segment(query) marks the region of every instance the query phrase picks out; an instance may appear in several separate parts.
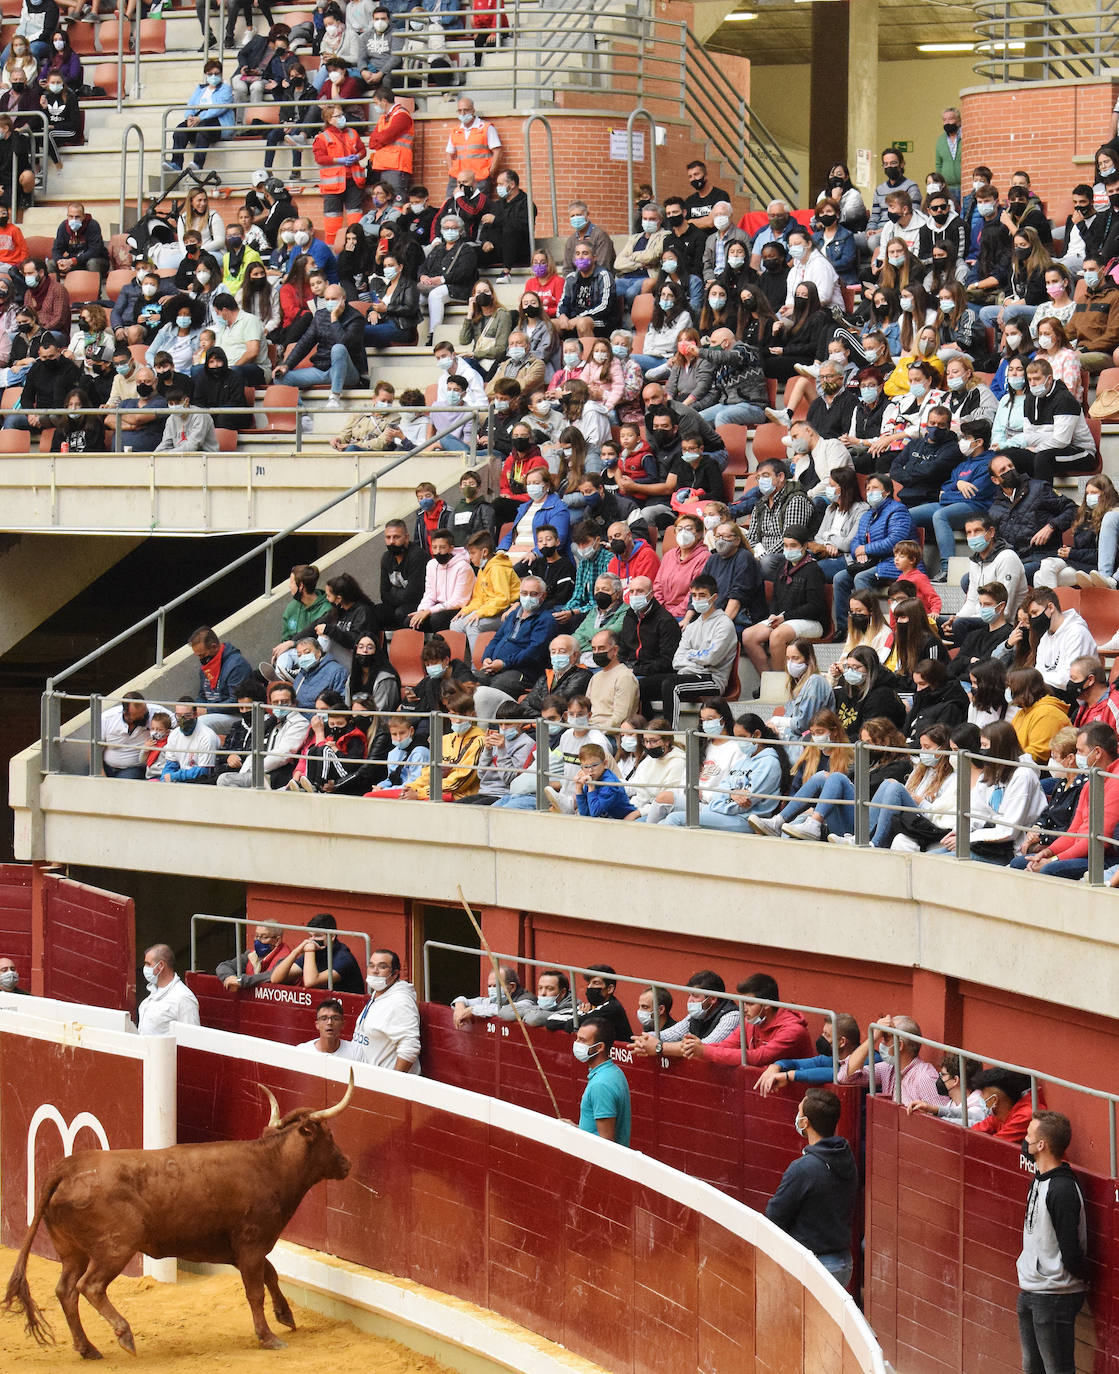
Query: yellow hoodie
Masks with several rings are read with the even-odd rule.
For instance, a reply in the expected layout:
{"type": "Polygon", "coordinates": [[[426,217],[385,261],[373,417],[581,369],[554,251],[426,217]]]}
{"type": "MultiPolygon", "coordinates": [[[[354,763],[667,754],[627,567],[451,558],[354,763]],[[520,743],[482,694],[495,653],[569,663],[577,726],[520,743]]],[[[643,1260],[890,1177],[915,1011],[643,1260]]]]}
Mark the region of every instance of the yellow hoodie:
{"type": "Polygon", "coordinates": [[[1069,724],[1067,708],[1058,698],[1048,694],[1039,699],[1033,706],[1018,711],[1011,721],[1023,753],[1027,753],[1039,764],[1047,763],[1050,756],[1050,742],[1057,731],[1069,724]]]}
{"type": "Polygon", "coordinates": [[[511,561],[505,551],[497,551],[478,572],[470,600],[460,611],[460,615],[475,614],[482,618],[500,616],[518,600],[520,580],[514,571],[511,561]]]}

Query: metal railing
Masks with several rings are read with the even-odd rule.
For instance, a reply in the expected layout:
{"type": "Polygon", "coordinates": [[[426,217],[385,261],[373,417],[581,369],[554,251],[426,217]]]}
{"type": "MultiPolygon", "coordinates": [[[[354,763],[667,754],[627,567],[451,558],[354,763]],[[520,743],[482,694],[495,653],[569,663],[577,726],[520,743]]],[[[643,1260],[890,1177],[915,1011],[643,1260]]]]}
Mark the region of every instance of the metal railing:
{"type": "Polygon", "coordinates": [[[1116,60],[1119,15],[1114,6],[1099,0],[1093,5],[1077,0],[975,0],[976,31],[980,39],[975,52],[983,58],[974,65],[976,74],[991,82],[1058,80],[1103,76],[1116,60]]]}
{"type": "MultiPolygon", "coordinates": [[[[190,972],[206,972],[198,967],[197,954],[197,927],[201,923],[233,925],[235,933],[235,960],[239,965],[246,945],[244,938],[249,926],[274,925],[289,929],[300,929],[306,931],[308,927],[286,927],[281,923],[243,917],[232,917],[201,913],[194,913],[190,919],[190,972]]],[[[340,936],[357,937],[363,941],[365,950],[365,968],[369,965],[371,940],[369,934],[355,929],[314,930],[304,939],[313,937],[324,941],[327,952],[327,990],[333,992],[334,980],[333,957],[333,941],[340,936]]]]}
{"type": "Polygon", "coordinates": [[[137,139],[136,217],[138,222],[143,216],[143,203],[145,143],[143,130],[139,124],[131,122],[123,129],[122,138],[121,173],[118,210],[119,217],[118,222],[123,230],[125,225],[126,191],[130,134],[135,131],[137,139]]]}
{"type": "MultiPolygon", "coordinates": [[[[572,1003],[573,1024],[577,1028],[582,1017],[594,1015],[594,1008],[581,1014],[575,992],[577,974],[586,979],[601,978],[612,983],[640,987],[643,991],[650,988],[715,997],[738,1007],[740,1018],[739,1033],[741,1065],[748,1066],[748,1050],[743,1009],[746,1004],[758,1005],[773,1009],[784,1009],[826,1018],[832,1028],[832,1064],[833,1078],[839,1075],[837,1013],[831,1009],[788,1002],[735,992],[719,992],[655,978],[646,978],[614,973],[604,974],[601,970],[558,961],[517,956],[493,951],[492,958],[507,965],[559,969],[567,975],[572,1003]]],[[[482,949],[436,941],[425,941],[423,949],[424,998],[429,1000],[430,976],[430,951],[435,950],[473,956],[488,964],[491,955],[482,949]]],[[[654,998],[652,1031],[659,1035],[662,1029],[659,1005],[654,998]]],[[[499,1005],[502,990],[499,983],[499,1005]]]]}
{"type": "Polygon", "coordinates": [[[49,117],[44,110],[29,109],[16,112],[13,117],[13,135],[10,141],[11,151],[11,222],[17,225],[20,221],[20,198],[18,146],[15,134],[22,132],[20,126],[29,121],[38,122],[41,133],[41,146],[37,151],[35,130],[29,131],[27,135],[30,147],[31,172],[42,178],[42,186],[37,188],[46,196],[48,189],[50,170],[52,163],[48,141],[49,117]]]}
{"type": "MultiPolygon", "coordinates": [[[[1008,1070],[1029,1078],[1033,1112],[1039,1108],[1038,1084],[1044,1083],[1107,1102],[1110,1177],[1119,1177],[1119,1136],[1117,1132],[1117,1111],[1119,1096],[1027,1067],[976,1053],[950,1044],[872,1021],[867,1032],[871,1046],[878,1032],[891,1037],[889,1055],[894,1071],[893,1096],[895,1102],[900,1105],[902,1100],[902,1079],[900,1063],[900,1041],[904,1040],[912,1044],[954,1054],[958,1057],[963,1128],[969,1126],[967,1072],[968,1060],[977,1061],[984,1065],[1008,1070]]],[[[869,1095],[875,1096],[879,1091],[873,1066],[867,1066],[869,1095]]]]}
{"type": "MultiPolygon", "coordinates": [[[[849,770],[854,796],[825,803],[850,816],[850,830],[857,848],[870,846],[870,809],[893,813],[920,814],[911,807],[875,800],[870,788],[871,758],[876,753],[914,756],[918,750],[868,745],[858,742],[837,746],[851,755],[849,770]]],[[[955,827],[952,854],[957,861],[971,860],[975,843],[983,841],[982,822],[995,828],[994,842],[1006,844],[1006,830],[1016,836],[1033,830],[1035,825],[992,819],[988,812],[974,813],[971,806],[971,763],[984,767],[991,759],[953,750],[948,757],[955,757],[955,827]]],[[[1119,837],[1103,833],[1105,785],[1119,786],[1119,778],[1095,767],[1088,772],[1088,831],[1062,831],[1067,837],[1087,840],[1087,883],[1101,886],[1110,849],[1113,861],[1119,859],[1119,837]]],[[[682,798],[670,809],[683,812],[685,828],[702,828],[701,797],[728,797],[737,789],[701,780],[704,745],[723,740],[688,730],[684,742],[685,775],[682,798]]],[[[62,701],[88,701],[91,717],[96,719],[103,697],[66,696],[54,689],[61,676],[48,684],[42,700],[41,768],[44,773],[60,772],[61,710],[62,701]]],[[[551,729],[559,723],[535,719],[536,752],[526,772],[533,772],[535,810],[550,812],[549,789],[561,792],[569,780],[551,759],[551,729]]],[[[432,713],[427,717],[430,733],[429,792],[431,801],[442,800],[442,773],[462,766],[458,762],[443,763],[441,756],[443,732],[442,714],[432,713]]],[[[750,792],[751,808],[758,802],[791,803],[810,809],[820,799],[793,793],[750,792]]],[[[805,747],[802,741],[761,740],[763,746],[799,751],[805,747]]],[[[627,792],[643,785],[629,780],[594,784],[627,792]]],[[[68,676],[98,658],[96,651],[65,672],[68,676]]],[[[675,740],[677,732],[645,730],[641,734],[675,740]]],[[[114,647],[137,629],[152,623],[152,616],[104,648],[114,647]]],[[[401,712],[361,712],[363,718],[386,718],[401,712]]],[[[90,772],[100,772],[98,756],[90,752],[90,772]]],[[[1036,763],[1018,763],[1012,766],[1041,772],[1036,763]]],[[[254,775],[254,786],[265,786],[264,777],[254,775]]],[[[209,585],[223,574],[216,574],[204,585],[209,585]]],[[[261,736],[254,727],[254,741],[261,736]]]]}
{"type": "Polygon", "coordinates": [[[531,112],[525,119],[522,125],[524,152],[523,176],[525,193],[528,201],[528,216],[529,220],[528,241],[530,263],[536,244],[536,235],[532,209],[534,205],[531,142],[530,135],[533,125],[538,122],[543,125],[547,142],[548,172],[548,186],[550,193],[551,223],[553,234],[559,234],[559,225],[555,169],[554,137],[550,122],[547,116],[539,112],[531,112]]]}
{"type": "Polygon", "coordinates": [[[370,523],[375,524],[377,483],[382,478],[420,453],[431,450],[444,438],[455,433],[459,426],[454,425],[398,456],[384,467],[349,488],[201,581],[49,679],[46,685],[46,695],[50,697],[56,686],[153,625],[156,629],[156,650],[154,667],[162,667],[165,654],[165,632],[167,615],[262,554],[264,558],[263,596],[271,596],[274,589],[273,565],[275,548],[278,544],[342,502],[348,500],[362,490],[370,488],[370,523]]]}

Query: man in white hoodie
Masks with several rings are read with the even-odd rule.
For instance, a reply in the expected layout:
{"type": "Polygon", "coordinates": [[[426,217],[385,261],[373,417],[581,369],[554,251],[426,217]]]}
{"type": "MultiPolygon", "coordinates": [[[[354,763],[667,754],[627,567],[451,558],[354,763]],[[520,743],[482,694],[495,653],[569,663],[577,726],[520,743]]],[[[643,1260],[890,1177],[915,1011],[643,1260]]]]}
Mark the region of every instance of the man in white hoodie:
{"type": "Polygon", "coordinates": [[[1073,662],[1080,657],[1096,655],[1095,641],[1085,621],[1075,609],[1062,610],[1056,590],[1042,587],[1034,589],[1026,603],[1032,629],[1040,634],[1036,656],[1036,667],[1048,685],[1062,696],[1067,686],[1073,662]]]}
{"type": "Polygon", "coordinates": [[[432,632],[448,629],[456,616],[470,599],[475,580],[475,573],[465,548],[456,548],[452,530],[436,530],[429,537],[431,556],[425,571],[425,590],[417,609],[409,618],[408,623],[411,628],[432,632]]]}
{"type": "Polygon", "coordinates": [[[355,1027],[352,1040],[356,1058],[366,1063],[400,1072],[420,1074],[420,1023],[416,993],[413,985],[401,979],[400,957],[390,950],[372,950],[367,969],[367,983],[371,996],[355,1027]]]}

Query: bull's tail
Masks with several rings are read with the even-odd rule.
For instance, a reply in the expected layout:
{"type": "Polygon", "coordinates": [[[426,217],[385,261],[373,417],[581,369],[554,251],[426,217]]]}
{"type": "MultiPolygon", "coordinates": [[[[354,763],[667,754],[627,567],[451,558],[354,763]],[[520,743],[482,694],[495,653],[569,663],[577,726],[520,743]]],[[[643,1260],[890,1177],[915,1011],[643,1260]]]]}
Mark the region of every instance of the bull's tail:
{"type": "Polygon", "coordinates": [[[14,1306],[24,1314],[27,1332],[40,1345],[54,1343],[54,1336],[48,1321],[31,1294],[27,1277],[27,1265],[32,1245],[46,1209],[61,1180],[60,1174],[56,1169],[45,1182],[41,1190],[36,1210],[9,1280],[2,1307],[9,1311],[14,1306]]]}

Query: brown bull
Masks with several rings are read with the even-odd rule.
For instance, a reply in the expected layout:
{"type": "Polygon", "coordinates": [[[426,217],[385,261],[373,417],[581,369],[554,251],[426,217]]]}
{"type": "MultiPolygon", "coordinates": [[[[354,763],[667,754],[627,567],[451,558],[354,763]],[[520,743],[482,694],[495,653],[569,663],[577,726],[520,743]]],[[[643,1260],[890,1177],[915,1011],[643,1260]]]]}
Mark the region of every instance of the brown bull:
{"type": "Polygon", "coordinates": [[[49,1325],[30,1293],[25,1267],[39,1224],[44,1221],[63,1265],[56,1291],[78,1352],[85,1359],[102,1358],[82,1329],[78,1307],[79,1293],[105,1318],[125,1351],[136,1353],[131,1327],[107,1298],[107,1288],[136,1253],[235,1266],[240,1272],[259,1341],[266,1349],[284,1346],[264,1318],[264,1290],[267,1285],[277,1321],[292,1330],[296,1325],[268,1255],[307,1191],[320,1180],[346,1178],[351,1166],[323,1122],[341,1113],[352,1099],[353,1073],[341,1102],[318,1112],[300,1108],[281,1119],[275,1097],[264,1087],[272,1109],[267,1127],[257,1140],[173,1146],[162,1150],[84,1151],[63,1160],[43,1183],[35,1214],[7,1286],[4,1307],[18,1306],[25,1316],[27,1330],[41,1345],[53,1340],[49,1325]]]}

